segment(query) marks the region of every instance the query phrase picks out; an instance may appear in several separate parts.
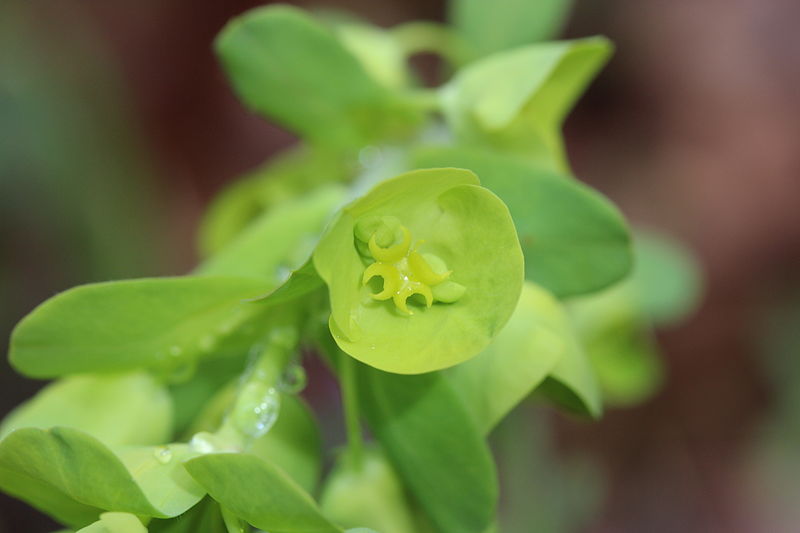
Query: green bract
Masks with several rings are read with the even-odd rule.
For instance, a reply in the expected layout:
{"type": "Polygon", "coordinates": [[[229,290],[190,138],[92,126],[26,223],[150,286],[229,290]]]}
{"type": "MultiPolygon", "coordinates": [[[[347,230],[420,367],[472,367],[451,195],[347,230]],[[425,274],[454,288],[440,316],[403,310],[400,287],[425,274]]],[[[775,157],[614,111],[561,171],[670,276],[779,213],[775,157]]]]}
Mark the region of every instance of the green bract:
{"type": "Polygon", "coordinates": [[[330,329],[340,348],[353,357],[382,370],[399,373],[421,373],[452,366],[473,356],[486,346],[512,314],[521,289],[523,273],[523,258],[508,209],[493,193],[479,186],[478,178],[469,171],[454,169],[432,169],[411,172],[381,183],[363,197],[345,207],[323,236],[313,256],[315,268],[328,285],[331,305],[330,329]],[[383,283],[370,285],[376,278],[383,283]]]}

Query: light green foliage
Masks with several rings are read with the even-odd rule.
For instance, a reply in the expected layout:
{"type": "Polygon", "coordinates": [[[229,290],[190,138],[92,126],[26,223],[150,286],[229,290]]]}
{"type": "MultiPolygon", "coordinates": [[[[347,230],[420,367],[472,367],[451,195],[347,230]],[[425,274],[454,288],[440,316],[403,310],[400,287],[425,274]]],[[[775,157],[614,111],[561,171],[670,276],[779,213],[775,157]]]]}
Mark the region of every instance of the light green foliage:
{"type": "Polygon", "coordinates": [[[12,335],[9,359],[14,368],[27,376],[43,378],[83,372],[116,372],[148,367],[170,367],[192,361],[229,335],[247,316],[244,300],[262,294],[268,288],[264,282],[243,278],[215,277],[184,277],[180,278],[146,279],[85,285],[64,292],[43,303],[17,325],[12,335]]]}
{"type": "Polygon", "coordinates": [[[546,39],[555,37],[565,19],[572,2],[568,0],[496,0],[489,2],[482,0],[455,0],[449,3],[449,17],[454,27],[473,57],[480,57],[546,39]]]}
{"type": "Polygon", "coordinates": [[[576,299],[568,304],[572,319],[589,356],[607,402],[619,406],[633,405],[646,399],[657,390],[663,380],[663,370],[657,351],[656,343],[650,332],[652,326],[671,325],[683,318],[696,304],[700,295],[700,272],[686,251],[668,238],[654,233],[637,234],[634,247],[636,262],[631,278],[600,293],[576,299]]]}
{"type": "Polygon", "coordinates": [[[631,281],[635,286],[636,298],[642,310],[655,325],[672,325],[684,318],[698,305],[702,290],[702,278],[699,266],[686,248],[668,236],[650,232],[642,232],[637,235],[635,251],[636,265],[631,281]]]}
{"type": "Polygon", "coordinates": [[[321,240],[314,254],[314,264],[329,288],[331,305],[331,330],[338,344],[346,353],[377,368],[400,373],[420,373],[454,365],[477,354],[506,322],[514,308],[521,288],[523,263],[513,224],[506,208],[496,196],[479,186],[477,178],[470,172],[453,169],[436,169],[412,172],[381,183],[362,198],[345,207],[321,240]],[[374,301],[370,287],[363,284],[365,270],[372,261],[365,261],[353,240],[357,222],[363,217],[395,216],[410,232],[422,252],[432,252],[442,259],[452,273],[450,279],[467,288],[462,298],[451,304],[438,303],[427,307],[417,306],[410,316],[399,311],[392,302],[374,301]]]}
{"type": "MultiPolygon", "coordinates": [[[[69,290],[43,303],[20,322],[12,334],[9,357],[15,369],[32,378],[60,378],[9,415],[0,427],[0,488],[75,530],[97,533],[246,533],[252,527],[275,533],[411,533],[495,533],[506,526],[498,517],[498,479],[487,436],[513,408],[531,396],[593,418],[602,413],[601,391],[609,404],[628,404],[650,395],[660,373],[648,327],[675,322],[695,304],[700,279],[686,255],[662,240],[642,240],[632,280],[631,238],[625,220],[608,200],[569,175],[560,128],[566,115],[612,49],[603,37],[536,44],[557,30],[569,1],[454,0],[450,11],[454,26],[418,21],[385,30],[347,16],[315,18],[289,5],[257,8],[230,22],[216,39],[216,50],[236,92],[247,106],[301,136],[301,142],[223,192],[211,207],[199,234],[203,261],[191,276],[98,283],[69,290]],[[315,415],[300,398],[309,343],[320,347],[339,377],[348,445],[321,484],[324,452],[315,415]],[[452,77],[442,88],[424,88],[410,68],[408,57],[421,52],[441,54],[452,77]],[[320,506],[311,497],[321,485],[320,506]]],[[[546,477],[519,470],[509,486],[529,499],[531,482],[570,491],[543,468],[546,477]]],[[[551,523],[530,515],[528,506],[518,515],[524,531],[551,523]]],[[[519,453],[538,453],[528,438],[519,453]]],[[[542,497],[538,513],[556,500],[542,497]]]]}
{"type": "Polygon", "coordinates": [[[481,149],[462,147],[426,147],[415,152],[415,163],[420,166],[456,166],[471,169],[480,176],[482,184],[500,197],[511,211],[525,257],[527,279],[543,286],[558,296],[569,296],[596,291],[617,282],[629,273],[633,260],[629,231],[624,219],[616,208],[600,194],[574,180],[509,156],[481,149]]]}
{"type": "Polygon", "coordinates": [[[214,499],[254,526],[275,533],[341,533],[342,530],[332,524],[323,516],[312,498],[297,485],[278,467],[254,456],[246,454],[222,453],[202,456],[185,463],[186,468],[214,499]]]}
{"type": "Polygon", "coordinates": [[[496,54],[469,65],[441,89],[441,103],[449,124],[461,142],[491,147],[512,153],[552,170],[563,171],[568,169],[560,130],[563,120],[584,88],[610,56],[611,44],[605,39],[596,37],[582,40],[535,44],[496,54]]]}
{"type": "Polygon", "coordinates": [[[273,283],[281,282],[286,273],[301,266],[309,257],[325,224],[342,200],[344,191],[337,187],[326,187],[265,212],[247,226],[237,237],[198,267],[194,273],[201,275],[231,275],[264,279],[273,283]]]}
{"type": "Polygon", "coordinates": [[[100,519],[92,524],[81,529],[76,533],[148,533],[147,529],[136,516],[128,513],[110,512],[100,514],[100,519]]]}
{"type": "Polygon", "coordinates": [[[320,499],[320,505],[324,513],[334,522],[344,527],[359,525],[367,525],[382,533],[416,533],[416,528],[404,490],[402,483],[389,462],[378,448],[369,448],[361,458],[346,454],[339,457],[335,466],[327,480],[320,499]]]}
{"type": "Polygon", "coordinates": [[[186,445],[170,445],[170,461],[159,460],[160,447],[131,447],[120,449],[119,457],[97,440],[82,432],[67,428],[54,428],[50,430],[24,428],[15,431],[0,441],[0,488],[13,495],[30,503],[70,525],[85,525],[96,509],[129,512],[139,515],[165,518],[181,514],[198,502],[204,493],[183,470],[180,462],[193,454],[186,445]]]}
{"type": "Polygon", "coordinates": [[[553,326],[558,319],[559,305],[547,291],[526,282],[516,309],[509,322],[487,349],[471,360],[448,370],[447,376],[453,387],[461,396],[470,413],[484,434],[488,434],[497,423],[516,405],[537,387],[563,356],[566,348],[562,329],[553,326]]]}
{"type": "Polygon", "coordinates": [[[237,180],[221,192],[210,205],[199,230],[199,248],[204,257],[215,254],[237,237],[240,232],[264,212],[279,207],[320,186],[346,181],[350,176],[350,164],[339,152],[310,148],[302,145],[279,153],[261,167],[237,180]]]}
{"type": "Polygon", "coordinates": [[[360,364],[359,381],[363,409],[371,428],[406,485],[438,531],[457,531],[465,533],[482,533],[493,518],[498,490],[494,467],[488,447],[466,406],[445,377],[439,373],[406,376],[387,373],[360,364]]]}
{"type": "Polygon", "coordinates": [[[172,426],[172,409],[171,400],[165,388],[156,382],[150,375],[138,372],[129,374],[91,375],[72,376],[48,385],[33,398],[20,406],[5,418],[0,426],[0,440],[16,428],[35,427],[45,429],[56,426],[64,426],[82,430],[108,445],[137,444],[143,445],[163,443],[170,437],[172,426]]]}
{"type": "Polygon", "coordinates": [[[359,61],[340,41],[333,32],[298,9],[286,6],[258,9],[228,24],[217,40],[216,48],[241,99],[254,110],[266,115],[313,142],[343,146],[357,145],[392,134],[398,129],[402,130],[417,121],[416,116],[398,98],[369,76],[359,61]]]}

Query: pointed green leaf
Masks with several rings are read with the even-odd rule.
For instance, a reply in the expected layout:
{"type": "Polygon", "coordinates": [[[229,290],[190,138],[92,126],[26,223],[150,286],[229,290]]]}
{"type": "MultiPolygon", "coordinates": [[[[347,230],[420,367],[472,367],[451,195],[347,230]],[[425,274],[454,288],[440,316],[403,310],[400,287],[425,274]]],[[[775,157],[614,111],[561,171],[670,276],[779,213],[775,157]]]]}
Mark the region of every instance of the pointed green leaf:
{"type": "Polygon", "coordinates": [[[526,46],[487,57],[468,66],[441,90],[442,105],[449,123],[461,141],[472,144],[493,146],[498,149],[516,153],[549,169],[563,171],[568,168],[560,129],[563,120],[588,83],[610,55],[611,45],[605,38],[594,37],[575,41],[554,42],[526,46]]]}
{"type": "MultiPolygon", "coordinates": [[[[87,506],[112,511],[128,512],[143,516],[170,517],[183,513],[201,499],[204,493],[183,469],[180,462],[194,453],[185,445],[171,445],[167,447],[133,447],[121,449],[118,456],[94,438],[82,432],[68,428],[54,428],[50,430],[24,428],[16,430],[0,442],[0,489],[56,516],[63,508],[62,504],[70,499],[87,506]]],[[[69,524],[80,516],[69,515],[69,524]]],[[[82,511],[85,515],[89,511],[84,507],[82,511]]]]}
{"type": "MultiPolygon", "coordinates": [[[[336,342],[349,355],[377,368],[400,373],[420,373],[454,365],[477,354],[503,326],[513,311],[521,289],[523,264],[521,253],[511,218],[505,205],[488,190],[478,186],[475,174],[459,169],[431,169],[411,172],[386,181],[343,209],[323,236],[313,256],[315,267],[328,286],[331,304],[330,327],[336,342]],[[391,298],[381,301],[375,300],[372,286],[364,284],[365,270],[377,260],[360,255],[355,236],[357,225],[381,217],[393,217],[406,230],[412,246],[421,252],[434,254],[444,262],[451,273],[448,280],[465,287],[463,295],[451,303],[436,302],[429,306],[412,304],[408,314],[391,298]]],[[[396,268],[405,268],[402,259],[396,268]]]]}
{"type": "Polygon", "coordinates": [[[439,531],[467,533],[482,533],[494,518],[498,488],[492,457],[480,431],[457,394],[442,374],[436,373],[408,376],[387,373],[359,364],[359,386],[362,406],[371,429],[380,442],[410,491],[439,531]]]}
{"type": "Polygon", "coordinates": [[[504,50],[555,37],[562,26],[572,4],[572,0],[495,0],[490,2],[485,0],[454,0],[449,3],[449,17],[463,41],[475,57],[480,57],[504,50]]]}
{"type": "Polygon", "coordinates": [[[100,519],[92,524],[81,529],[76,533],[148,533],[148,530],[135,515],[127,513],[110,512],[100,514],[100,519]]]}
{"type": "Polygon", "coordinates": [[[252,455],[246,454],[223,453],[203,455],[185,463],[186,468],[214,499],[253,526],[275,533],[341,533],[342,530],[333,525],[323,516],[313,500],[279,468],[252,455]]]}
{"type": "Polygon", "coordinates": [[[417,151],[414,157],[414,166],[456,166],[472,170],[479,176],[483,185],[491,190],[505,202],[511,212],[525,257],[526,278],[543,286],[560,297],[596,291],[617,282],[628,274],[632,265],[631,239],[625,220],[613,204],[600,194],[579,182],[554,173],[542,170],[517,159],[484,150],[461,147],[429,147],[417,151]]]}
{"type": "Polygon", "coordinates": [[[201,275],[221,275],[259,278],[274,283],[284,280],[287,273],[300,266],[310,255],[327,220],[342,201],[344,192],[340,187],[329,186],[265,212],[254,221],[235,239],[200,265],[194,273],[201,275]]]}
{"type": "Polygon", "coordinates": [[[347,146],[360,145],[387,134],[396,127],[395,121],[415,120],[390,93],[368,75],[356,57],[346,49],[333,32],[297,8],[286,6],[273,6],[253,10],[229,23],[217,38],[216,48],[239,96],[253,110],[268,116],[310,141],[347,146]]]}
{"type": "Polygon", "coordinates": [[[116,372],[148,367],[163,367],[195,359],[222,338],[226,337],[251,311],[243,301],[265,292],[268,286],[265,282],[243,278],[213,277],[181,277],[144,279],[92,284],[73,288],[44,302],[21,321],[12,334],[9,358],[15,369],[28,376],[42,378],[85,372],[116,372]]]}
{"type": "Polygon", "coordinates": [[[565,352],[565,343],[562,330],[553,327],[553,315],[559,312],[560,304],[546,291],[530,283],[526,283],[515,311],[508,323],[496,338],[483,352],[473,359],[446,371],[447,379],[459,394],[483,433],[487,435],[509,411],[532,392],[547,376],[565,352]]]}
{"type": "Polygon", "coordinates": [[[23,427],[35,427],[45,429],[55,426],[66,426],[84,431],[108,445],[127,444],[156,444],[168,440],[172,430],[172,404],[166,389],[147,373],[134,373],[114,375],[85,375],[69,377],[50,384],[7,416],[0,427],[0,439],[16,429],[23,427]]]}

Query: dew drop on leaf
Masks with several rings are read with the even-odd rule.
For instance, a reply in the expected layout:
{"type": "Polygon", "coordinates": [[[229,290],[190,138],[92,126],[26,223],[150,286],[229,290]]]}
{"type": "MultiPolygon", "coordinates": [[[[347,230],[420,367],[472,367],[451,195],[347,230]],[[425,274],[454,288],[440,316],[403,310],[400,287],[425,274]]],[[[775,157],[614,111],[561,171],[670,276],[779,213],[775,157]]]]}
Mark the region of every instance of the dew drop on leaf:
{"type": "Polygon", "coordinates": [[[298,364],[291,364],[285,370],[278,385],[280,391],[287,394],[296,394],[302,391],[305,387],[307,383],[307,378],[306,373],[302,365],[298,364]]]}
{"type": "Polygon", "coordinates": [[[162,464],[167,464],[172,460],[173,456],[172,451],[166,446],[156,447],[153,454],[157,461],[162,464]]]}
{"type": "Polygon", "coordinates": [[[253,438],[257,438],[267,433],[277,420],[280,407],[280,395],[276,388],[257,383],[252,383],[245,386],[242,396],[251,398],[251,401],[246,402],[236,408],[235,418],[238,429],[244,434],[253,438]]]}

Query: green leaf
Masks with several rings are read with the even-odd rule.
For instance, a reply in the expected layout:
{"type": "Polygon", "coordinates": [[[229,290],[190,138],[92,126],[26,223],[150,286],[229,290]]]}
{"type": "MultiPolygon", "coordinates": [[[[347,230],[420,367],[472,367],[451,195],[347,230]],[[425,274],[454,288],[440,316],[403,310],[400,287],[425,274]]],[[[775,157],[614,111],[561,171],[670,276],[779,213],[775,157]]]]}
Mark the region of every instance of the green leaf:
{"type": "Polygon", "coordinates": [[[223,453],[205,455],[188,461],[185,465],[190,474],[205,488],[214,499],[253,526],[275,533],[341,533],[342,530],[333,525],[323,516],[313,500],[279,468],[252,455],[223,453]]]}
{"type": "Polygon", "coordinates": [[[88,526],[79,530],[77,533],[148,533],[148,530],[135,515],[127,513],[113,512],[101,513],[99,520],[88,526]]]}
{"type": "Polygon", "coordinates": [[[285,279],[286,273],[300,266],[311,254],[325,223],[343,199],[343,191],[340,187],[329,186],[265,212],[243,230],[239,236],[200,265],[194,273],[202,275],[224,275],[259,278],[275,283],[285,279]]]}
{"type": "Polygon", "coordinates": [[[420,373],[454,365],[475,355],[485,347],[510,317],[519,296],[523,272],[522,256],[511,218],[505,205],[489,191],[479,186],[475,174],[459,169],[433,169],[411,172],[383,182],[364,196],[344,208],[322,238],[313,256],[314,265],[328,286],[331,304],[330,330],[341,349],[355,358],[380,369],[400,373],[420,373]],[[360,255],[355,238],[356,225],[381,217],[396,218],[422,253],[434,254],[444,262],[452,275],[447,279],[466,288],[463,296],[452,303],[437,302],[426,308],[422,305],[412,305],[411,315],[405,314],[392,298],[380,302],[373,298],[373,288],[362,281],[367,267],[375,262],[360,255]]]}
{"type": "Polygon", "coordinates": [[[572,0],[496,0],[489,2],[482,0],[452,0],[449,4],[449,18],[467,47],[475,57],[480,57],[504,50],[555,37],[561,28],[572,4],[572,0]]]}
{"type": "Polygon", "coordinates": [[[408,64],[404,51],[391,32],[370,24],[350,22],[341,22],[335,25],[335,32],[345,47],[357,58],[371,78],[388,88],[395,89],[401,89],[409,86],[410,78],[408,64]]]}
{"type": "Polygon", "coordinates": [[[170,519],[154,519],[148,523],[148,533],[227,533],[227,529],[223,521],[219,505],[211,497],[206,497],[184,514],[170,519]]]}
{"type": "Polygon", "coordinates": [[[303,194],[328,184],[343,182],[350,178],[353,171],[348,158],[337,151],[314,149],[301,145],[274,156],[260,167],[234,182],[214,199],[202,221],[199,233],[199,247],[204,257],[214,254],[230,243],[251,223],[265,211],[277,208],[303,194]]]}
{"type": "Polygon", "coordinates": [[[361,145],[386,135],[404,122],[417,121],[389,92],[367,74],[358,59],[344,47],[334,33],[296,8],[285,6],[272,6],[253,10],[229,23],[217,38],[216,49],[239,96],[250,108],[275,120],[310,141],[348,147],[361,145]]]}
{"type": "Polygon", "coordinates": [[[364,412],[371,428],[417,502],[440,531],[467,533],[482,533],[494,518],[498,488],[492,457],[480,431],[457,394],[442,374],[436,373],[408,376],[387,373],[359,364],[359,386],[364,412]]]}
{"type": "Polygon", "coordinates": [[[310,258],[303,266],[292,272],[288,279],[275,290],[263,296],[253,299],[253,302],[258,304],[262,307],[278,307],[300,299],[317,290],[324,287],[324,283],[316,271],[310,258]]]}
{"type": "Polygon", "coordinates": [[[35,427],[45,429],[58,425],[70,427],[84,431],[108,445],[125,444],[156,444],[168,440],[172,430],[172,404],[166,389],[147,373],[133,373],[116,375],[84,375],[65,378],[49,385],[37,393],[35,397],[19,406],[7,416],[0,427],[0,440],[15,429],[23,427],[35,427]]]}
{"type": "Polygon", "coordinates": [[[121,449],[118,457],[96,439],[77,430],[66,428],[43,430],[32,428],[17,429],[0,442],[0,489],[33,505],[69,524],[80,524],[92,508],[165,518],[183,513],[201,499],[204,493],[183,469],[180,462],[194,453],[187,446],[177,444],[166,447],[133,447],[121,449]],[[72,499],[84,507],[67,509],[66,504],[72,499]]]}
{"type": "Polygon", "coordinates": [[[689,251],[677,241],[666,236],[651,232],[639,232],[636,237],[634,250],[636,261],[633,277],[637,300],[642,310],[655,325],[668,325],[676,323],[686,316],[697,306],[702,290],[702,278],[699,267],[689,251]]]}
{"type": "Polygon", "coordinates": [[[359,525],[366,525],[382,533],[416,533],[417,531],[402,484],[393,468],[378,447],[366,449],[358,464],[354,463],[353,456],[346,454],[341,455],[325,483],[320,500],[320,505],[326,516],[342,527],[353,527],[359,525]]]}
{"type": "Polygon", "coordinates": [[[560,297],[593,292],[611,285],[627,275],[632,265],[631,239],[625,220],[613,204],[600,194],[578,182],[555,173],[543,170],[514,158],[483,150],[463,147],[429,147],[418,150],[413,156],[415,167],[456,166],[472,170],[479,176],[483,185],[491,190],[505,202],[511,212],[525,257],[526,278],[543,286],[560,297]]]}
{"type": "Polygon", "coordinates": [[[220,277],[180,277],[144,279],[92,284],[73,288],[46,301],[23,319],[12,333],[9,357],[12,366],[21,373],[31,377],[44,378],[83,372],[116,372],[149,367],[168,367],[177,363],[191,362],[227,336],[253,309],[245,309],[244,300],[264,293],[269,285],[253,279],[220,277]]]}
{"type": "Polygon", "coordinates": [[[446,371],[447,377],[453,388],[457,391],[483,433],[488,434],[509,411],[532,392],[546,377],[564,354],[566,342],[563,338],[563,330],[554,326],[554,317],[560,313],[560,304],[546,291],[530,283],[526,283],[515,311],[508,323],[496,338],[483,352],[473,359],[446,371]]]}
{"type": "Polygon", "coordinates": [[[572,41],[556,42],[531,45],[492,55],[470,65],[458,73],[455,78],[441,89],[441,102],[446,118],[461,142],[492,147],[518,154],[549,169],[563,171],[568,169],[560,130],[563,120],[588,83],[610,55],[611,46],[608,40],[598,37],[572,41]]]}

